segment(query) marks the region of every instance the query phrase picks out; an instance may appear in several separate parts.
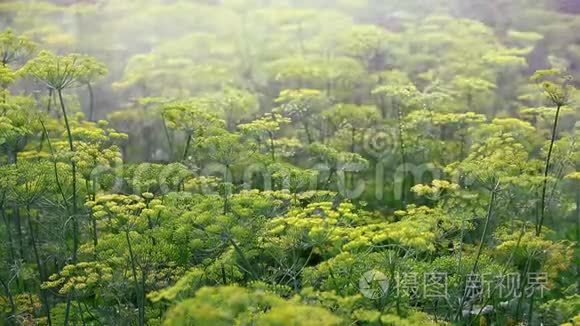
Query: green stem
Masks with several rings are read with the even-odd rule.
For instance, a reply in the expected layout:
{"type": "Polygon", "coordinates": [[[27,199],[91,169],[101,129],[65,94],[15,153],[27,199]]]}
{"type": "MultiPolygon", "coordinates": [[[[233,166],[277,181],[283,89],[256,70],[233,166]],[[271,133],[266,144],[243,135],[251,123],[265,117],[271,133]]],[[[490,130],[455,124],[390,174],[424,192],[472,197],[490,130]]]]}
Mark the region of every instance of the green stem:
{"type": "Polygon", "coordinates": [[[229,190],[228,179],[229,169],[229,165],[226,165],[225,168],[225,172],[224,181],[223,186],[224,184],[224,198],[223,213],[224,215],[228,213],[229,209],[229,190]]]}
{"type": "Polygon", "coordinates": [[[313,139],[312,132],[311,132],[309,123],[306,121],[304,121],[303,124],[306,135],[307,136],[308,144],[312,144],[314,140],[313,139]]]}
{"type": "Polygon", "coordinates": [[[139,283],[137,279],[137,272],[134,255],[130,239],[129,233],[128,229],[125,233],[126,239],[128,246],[130,262],[131,267],[132,271],[136,294],[137,298],[137,302],[139,314],[139,318],[138,322],[139,326],[144,326],[144,321],[143,317],[144,315],[144,308],[142,300],[142,295],[141,295],[139,283]]]}
{"type": "Polygon", "coordinates": [[[0,214],[5,225],[5,226],[7,233],[7,237],[9,249],[9,264],[11,264],[15,263],[16,259],[16,255],[14,247],[12,232],[12,228],[6,215],[5,207],[2,204],[0,207],[0,214]]]}
{"type": "Polygon", "coordinates": [[[551,158],[556,136],[558,121],[561,105],[558,105],[557,108],[552,130],[552,134],[548,154],[546,161],[544,172],[544,178],[543,182],[541,204],[540,219],[536,226],[536,234],[538,237],[541,233],[544,221],[545,215],[545,208],[546,204],[545,202],[547,186],[547,177],[548,177],[551,158]]]}
{"type": "MultiPolygon", "coordinates": [[[[68,207],[68,202],[65,195],[59,178],[57,165],[56,160],[53,159],[53,166],[56,184],[59,191],[63,199],[64,204],[68,213],[69,205],[68,207]]],[[[39,120],[43,130],[43,134],[44,134],[47,141],[47,144],[49,148],[51,155],[54,156],[54,151],[46,128],[44,123],[41,118],[39,120]]]]}
{"type": "Polygon", "coordinates": [[[79,301],[77,297],[77,307],[81,320],[83,326],[86,326],[86,323],[83,315],[83,311],[79,301]]]}
{"type": "Polygon", "coordinates": [[[171,160],[173,160],[174,154],[173,143],[170,136],[169,130],[166,123],[165,117],[162,113],[162,122],[164,130],[170,153],[169,158],[171,160]]]}
{"type": "Polygon", "coordinates": [[[94,98],[94,94],[93,89],[91,83],[87,83],[87,86],[89,94],[89,121],[93,121],[94,117],[94,105],[95,107],[94,98]]]}
{"type": "MultiPolygon", "coordinates": [[[[96,255],[96,248],[98,244],[97,225],[96,220],[93,214],[92,210],[89,210],[89,218],[91,222],[92,228],[93,245],[95,250],[95,257],[96,255]]],[[[94,177],[91,182],[87,179],[85,179],[85,187],[87,195],[87,200],[95,200],[95,196],[94,191],[95,187],[94,183],[95,183],[94,177]],[[91,188],[89,188],[89,183],[91,183],[92,183],[91,188]]]]}
{"type": "Polygon", "coordinates": [[[270,144],[270,151],[271,157],[273,164],[275,161],[275,150],[274,139],[274,135],[272,132],[268,132],[269,136],[270,144]]]}
{"type": "Polygon", "coordinates": [[[187,136],[187,140],[185,146],[182,157],[182,159],[184,162],[187,158],[188,153],[191,142],[193,137],[193,133],[191,132],[189,132],[187,136]]]}
{"type": "MultiPolygon", "coordinates": [[[[78,237],[78,224],[76,220],[77,206],[76,171],[76,163],[71,159],[72,177],[72,210],[73,234],[73,251],[72,260],[73,264],[77,262],[77,254],[79,242],[78,237]]],[[[71,153],[75,152],[71,129],[68,118],[64,102],[62,95],[62,90],[58,89],[58,95],[66,127],[69,146],[71,153]]]]}
{"type": "MultiPolygon", "coordinates": [[[[515,256],[517,249],[520,247],[522,239],[526,231],[525,224],[523,224],[515,247],[512,250],[508,259],[504,265],[503,270],[500,274],[501,278],[501,283],[505,277],[506,273],[509,269],[512,262],[515,256]]],[[[489,296],[487,300],[482,304],[480,309],[475,317],[470,320],[469,325],[473,324],[473,321],[478,320],[482,313],[483,313],[484,307],[488,305],[489,301],[494,297],[494,295],[499,288],[500,287],[493,287],[489,296]]]]}
{"type": "Polygon", "coordinates": [[[49,115],[51,111],[51,107],[53,96],[53,89],[51,88],[49,88],[49,94],[48,96],[47,109],[46,111],[49,115]]]}
{"type": "Polygon", "coordinates": [[[249,272],[254,280],[257,280],[257,274],[254,269],[252,264],[250,263],[241,249],[234,240],[231,237],[228,239],[230,243],[234,248],[234,249],[242,261],[242,262],[245,266],[245,267],[249,272]]]}
{"type": "MultiPolygon", "coordinates": [[[[522,304],[524,297],[525,290],[527,285],[527,279],[521,284],[520,289],[520,296],[517,303],[515,314],[516,321],[519,321],[520,317],[520,312],[522,304]]],[[[533,253],[531,253],[528,257],[526,261],[526,266],[525,264],[524,273],[521,275],[528,275],[532,261],[532,257],[533,253]]]]}
{"type": "Polygon", "coordinates": [[[8,284],[4,282],[4,281],[1,277],[0,279],[0,283],[4,289],[5,293],[6,291],[6,296],[8,297],[8,301],[10,306],[10,317],[13,317],[16,313],[16,307],[13,296],[11,292],[8,284]]]}
{"type": "MultiPolygon", "coordinates": [[[[579,185],[576,189],[576,243],[576,252],[578,252],[578,248],[580,244],[580,190],[578,190],[580,187],[579,185]]],[[[576,264],[576,293],[580,293],[580,264],[576,264]]]]}
{"type": "Polygon", "coordinates": [[[405,206],[406,202],[406,180],[407,174],[406,159],[406,155],[404,139],[404,114],[402,109],[400,105],[397,105],[397,116],[398,128],[399,148],[401,159],[401,163],[403,167],[403,176],[401,194],[401,201],[405,206]]]}
{"type": "MultiPolygon", "coordinates": [[[[40,284],[42,287],[42,283],[46,281],[46,276],[44,271],[44,267],[41,261],[37,245],[34,229],[32,223],[32,216],[30,210],[30,206],[27,206],[26,208],[28,224],[31,241],[32,246],[34,255],[38,270],[40,280],[40,284]]],[[[41,296],[44,306],[47,317],[47,322],[49,326],[52,325],[51,318],[50,304],[48,298],[47,291],[41,288],[41,296]]]]}
{"type": "Polygon", "coordinates": [[[24,238],[22,228],[22,224],[19,207],[15,205],[12,208],[13,214],[13,218],[15,223],[17,234],[19,250],[19,255],[20,259],[24,259],[25,255],[24,254],[24,245],[23,240],[24,238]]]}
{"type": "MultiPolygon", "coordinates": [[[[477,270],[480,258],[482,253],[483,247],[490,223],[493,211],[493,208],[496,197],[496,193],[499,187],[499,180],[491,191],[491,197],[489,202],[483,231],[478,248],[475,261],[470,274],[474,274],[477,270]]],[[[456,317],[458,321],[462,317],[463,307],[465,303],[467,291],[462,295],[456,317]]]]}
{"type": "MultiPolygon", "coordinates": [[[[76,179],[76,163],[71,159],[72,179],[72,210],[71,215],[73,226],[73,244],[72,263],[75,264],[77,260],[78,242],[78,225],[75,217],[77,210],[77,202],[76,179]]],[[[62,90],[58,88],[57,92],[66,127],[69,146],[71,153],[74,153],[74,147],[72,135],[67,113],[62,94],[62,90]]],[[[72,299],[70,295],[67,298],[65,313],[65,325],[68,325],[69,320],[70,308],[72,299]]]]}

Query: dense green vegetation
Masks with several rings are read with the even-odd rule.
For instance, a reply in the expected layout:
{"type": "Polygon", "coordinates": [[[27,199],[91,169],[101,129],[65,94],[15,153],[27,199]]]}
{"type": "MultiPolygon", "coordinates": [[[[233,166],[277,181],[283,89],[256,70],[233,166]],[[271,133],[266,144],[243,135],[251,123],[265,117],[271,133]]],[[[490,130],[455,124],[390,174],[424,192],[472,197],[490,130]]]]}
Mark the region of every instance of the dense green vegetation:
{"type": "Polygon", "coordinates": [[[252,0],[8,1],[0,2],[0,321],[9,325],[580,325],[580,275],[578,241],[580,229],[580,146],[579,142],[580,12],[573,1],[539,0],[397,0],[285,1],[252,0]]]}

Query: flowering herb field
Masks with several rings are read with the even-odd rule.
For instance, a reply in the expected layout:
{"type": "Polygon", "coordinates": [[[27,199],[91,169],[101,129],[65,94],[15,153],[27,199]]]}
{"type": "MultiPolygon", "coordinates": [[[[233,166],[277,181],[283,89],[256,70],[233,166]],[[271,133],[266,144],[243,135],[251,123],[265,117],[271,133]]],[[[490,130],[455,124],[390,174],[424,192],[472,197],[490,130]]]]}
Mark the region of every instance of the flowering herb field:
{"type": "Polygon", "coordinates": [[[340,0],[244,0],[2,1],[0,7],[0,325],[297,325],[580,325],[580,275],[578,241],[580,229],[580,91],[580,17],[574,1],[540,0],[340,0]]]}

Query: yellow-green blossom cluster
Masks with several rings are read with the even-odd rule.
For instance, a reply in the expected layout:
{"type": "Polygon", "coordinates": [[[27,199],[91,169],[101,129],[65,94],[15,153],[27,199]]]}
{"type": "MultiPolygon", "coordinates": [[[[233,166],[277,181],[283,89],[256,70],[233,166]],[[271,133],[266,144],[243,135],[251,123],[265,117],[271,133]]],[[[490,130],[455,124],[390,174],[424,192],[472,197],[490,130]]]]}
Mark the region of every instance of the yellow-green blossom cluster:
{"type": "Polygon", "coordinates": [[[413,186],[411,190],[418,195],[422,196],[437,197],[446,191],[452,192],[456,191],[460,188],[459,185],[445,180],[439,180],[437,179],[432,181],[430,185],[420,184],[413,186]]]}
{"type": "Polygon", "coordinates": [[[113,277],[113,269],[105,264],[98,262],[81,262],[76,264],[64,266],[60,273],[51,275],[48,281],[42,284],[42,287],[46,289],[57,288],[60,294],[65,295],[72,292],[77,296],[85,294],[89,295],[94,293],[97,288],[105,288],[107,283],[111,281],[113,277]]]}

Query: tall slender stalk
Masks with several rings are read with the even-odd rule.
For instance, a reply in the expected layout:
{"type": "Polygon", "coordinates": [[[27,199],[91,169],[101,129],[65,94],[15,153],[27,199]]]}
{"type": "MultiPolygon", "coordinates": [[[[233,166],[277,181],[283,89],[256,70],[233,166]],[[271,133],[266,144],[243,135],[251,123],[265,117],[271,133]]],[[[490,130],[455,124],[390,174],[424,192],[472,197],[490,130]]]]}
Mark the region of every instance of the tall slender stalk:
{"type": "Polygon", "coordinates": [[[16,311],[16,307],[13,296],[10,289],[9,284],[7,284],[1,277],[0,279],[0,283],[2,286],[5,292],[8,299],[8,302],[10,306],[10,312],[12,318],[15,315],[16,311]]]}
{"type": "MultiPolygon", "coordinates": [[[[69,208],[67,199],[62,187],[58,173],[58,170],[56,160],[53,160],[53,168],[57,187],[63,199],[63,202],[67,210],[67,213],[69,208]]],[[[43,130],[43,135],[44,133],[51,155],[53,155],[54,157],[54,152],[51,141],[44,123],[41,118],[39,120],[43,130]]]]}
{"type": "Polygon", "coordinates": [[[49,92],[47,104],[47,108],[46,110],[47,114],[50,114],[51,110],[51,106],[53,98],[53,92],[54,92],[52,88],[49,88],[49,92]]]}
{"type": "Polygon", "coordinates": [[[24,254],[24,245],[23,241],[24,237],[22,229],[22,224],[21,220],[20,211],[17,205],[13,205],[12,207],[13,215],[13,220],[16,227],[18,244],[19,249],[18,251],[20,259],[24,259],[25,255],[24,254]]]}
{"type": "Polygon", "coordinates": [[[228,213],[229,209],[229,188],[228,181],[229,169],[229,165],[225,165],[225,173],[223,185],[224,185],[224,194],[223,213],[224,215],[228,213]]]}
{"type": "Polygon", "coordinates": [[[230,237],[229,236],[228,240],[233,247],[236,252],[244,265],[251,276],[254,280],[258,279],[258,276],[255,270],[254,271],[254,266],[250,263],[241,249],[235,241],[235,240],[230,237]]]}
{"type": "MultiPolygon", "coordinates": [[[[577,187],[576,190],[576,247],[577,249],[580,243],[580,189],[579,191],[577,187]]],[[[580,264],[576,264],[576,288],[580,293],[580,264]]]]}
{"type": "Polygon", "coordinates": [[[69,325],[70,314],[71,302],[72,298],[72,294],[70,292],[67,296],[66,304],[65,313],[64,325],[67,326],[69,325]]]}
{"type": "MultiPolygon", "coordinates": [[[[29,205],[27,205],[26,208],[28,224],[31,241],[33,251],[35,260],[37,265],[41,286],[43,282],[45,282],[47,278],[46,278],[44,266],[41,261],[36,239],[35,232],[32,223],[32,216],[29,205]]],[[[41,288],[41,296],[44,306],[47,317],[47,322],[49,326],[52,325],[51,316],[50,303],[48,299],[48,295],[46,290],[41,288]]]]}
{"type": "Polygon", "coordinates": [[[303,125],[307,138],[308,144],[312,144],[314,141],[311,130],[310,131],[310,126],[308,122],[309,121],[303,120],[303,125]]]}
{"type": "Polygon", "coordinates": [[[141,308],[139,312],[140,313],[139,320],[142,321],[143,325],[145,324],[145,320],[146,320],[145,316],[146,290],[146,279],[147,277],[145,269],[141,266],[141,281],[140,296],[141,308]]]}
{"type": "MultiPolygon", "coordinates": [[[[513,261],[515,255],[521,244],[522,239],[525,233],[526,227],[525,223],[523,223],[516,244],[512,250],[509,257],[506,262],[502,271],[500,274],[501,280],[500,282],[503,282],[506,272],[508,271],[512,261],[513,261]]],[[[481,306],[476,316],[470,320],[468,325],[472,325],[474,321],[478,320],[487,305],[499,288],[498,286],[494,286],[491,292],[486,300],[481,306]]]]}
{"type": "Polygon", "coordinates": [[[186,160],[188,155],[189,148],[191,144],[193,137],[193,132],[188,132],[187,139],[184,149],[182,157],[182,160],[186,160]]]}
{"type": "MultiPolygon", "coordinates": [[[[47,114],[50,114],[52,101],[53,95],[53,89],[51,88],[49,88],[49,92],[47,104],[47,108],[46,110],[47,114]]],[[[42,132],[40,143],[38,147],[38,152],[42,151],[45,139],[47,136],[45,132],[42,132]]]]}
{"type": "Polygon", "coordinates": [[[274,134],[270,131],[268,132],[270,144],[270,152],[272,161],[275,162],[275,149],[274,138],[274,134]]]}
{"type": "Polygon", "coordinates": [[[403,175],[401,195],[401,200],[404,206],[406,203],[406,191],[407,193],[406,184],[407,173],[406,160],[406,155],[404,137],[404,114],[402,110],[400,103],[397,107],[397,124],[398,128],[399,148],[401,158],[401,162],[403,169],[403,175]]]}
{"type": "MultiPolygon", "coordinates": [[[[96,255],[96,248],[98,244],[97,225],[96,220],[93,214],[92,210],[90,210],[89,213],[89,217],[92,226],[91,229],[93,240],[93,245],[95,249],[95,257],[96,255]]],[[[94,193],[95,185],[94,186],[95,181],[93,177],[91,182],[87,178],[85,181],[85,187],[87,195],[87,201],[95,200],[95,191],[94,193]],[[89,187],[90,182],[91,183],[93,184],[89,187]]]]}
{"type": "Polygon", "coordinates": [[[94,100],[94,92],[91,84],[90,82],[86,84],[88,85],[87,86],[89,94],[89,121],[93,121],[94,119],[94,109],[95,105],[94,100]]]}
{"type": "Polygon", "coordinates": [[[128,230],[126,230],[125,233],[127,244],[128,244],[130,263],[132,271],[136,294],[137,298],[137,302],[139,314],[138,323],[139,326],[144,326],[144,301],[141,292],[140,285],[137,279],[137,272],[134,255],[128,230]]]}
{"type": "Polygon", "coordinates": [[[482,250],[490,223],[493,210],[493,207],[496,197],[497,190],[499,186],[499,180],[491,192],[491,198],[488,207],[484,229],[480,241],[473,268],[472,269],[472,273],[476,273],[479,261],[481,256],[482,250]]]}
{"type": "MultiPolygon", "coordinates": [[[[79,242],[78,235],[78,224],[76,220],[77,207],[76,170],[76,163],[71,159],[72,177],[72,212],[71,216],[73,224],[73,249],[72,262],[76,264],[77,258],[77,254],[79,242]]],[[[58,89],[57,91],[66,127],[69,146],[70,151],[73,153],[75,152],[71,128],[69,122],[67,113],[62,94],[62,90],[58,89]]]]}
{"type": "MultiPolygon", "coordinates": [[[[489,202],[486,216],[486,220],[476,255],[476,259],[472,268],[471,274],[474,274],[477,270],[477,269],[482,252],[484,243],[486,238],[492,215],[493,215],[493,209],[496,198],[497,193],[500,183],[501,182],[497,181],[494,187],[491,191],[491,197],[489,202]]],[[[467,295],[467,291],[465,291],[461,298],[459,307],[457,312],[456,319],[459,320],[462,315],[463,309],[467,295]]]]}
{"type": "Polygon", "coordinates": [[[170,153],[169,158],[172,161],[175,154],[173,146],[173,142],[170,136],[169,130],[167,126],[164,114],[162,113],[161,115],[164,132],[169,148],[170,153]]]}
{"type": "Polygon", "coordinates": [[[3,203],[1,204],[0,205],[0,215],[2,218],[3,222],[4,222],[7,233],[7,237],[9,249],[9,254],[8,261],[11,265],[12,264],[14,263],[16,259],[16,255],[14,247],[12,232],[12,227],[6,214],[5,208],[3,203]]]}
{"type": "Polygon", "coordinates": [[[87,325],[86,324],[83,314],[83,312],[82,308],[80,304],[80,302],[77,298],[76,302],[77,300],[77,309],[79,310],[77,310],[80,316],[81,322],[83,326],[87,325]]]}
{"type": "MultiPolygon", "coordinates": [[[[520,320],[520,312],[522,304],[524,297],[524,291],[527,285],[527,279],[525,279],[525,281],[521,283],[520,290],[520,296],[519,296],[516,308],[515,315],[516,320],[520,320]]],[[[533,253],[531,255],[530,253],[526,261],[526,265],[525,266],[523,275],[528,275],[529,272],[531,268],[529,267],[531,266],[533,253]]]]}
{"type": "MultiPolygon", "coordinates": [[[[71,218],[73,226],[73,245],[72,262],[73,264],[77,262],[77,254],[79,242],[78,235],[78,224],[76,220],[77,206],[76,172],[76,163],[71,159],[72,179],[72,207],[71,218]]],[[[70,126],[67,113],[62,94],[62,90],[58,89],[57,91],[66,127],[69,146],[70,151],[74,153],[74,145],[70,126]]],[[[71,303],[72,297],[69,295],[67,298],[65,313],[65,325],[68,325],[69,320],[71,303]]]]}
{"type": "Polygon", "coordinates": [[[545,215],[545,208],[546,204],[545,202],[547,186],[547,179],[549,172],[550,164],[553,148],[555,142],[557,130],[558,122],[560,111],[562,104],[558,104],[552,130],[551,140],[548,153],[545,164],[543,185],[542,190],[541,205],[540,218],[536,226],[536,234],[538,237],[541,233],[544,221],[545,215]]]}

